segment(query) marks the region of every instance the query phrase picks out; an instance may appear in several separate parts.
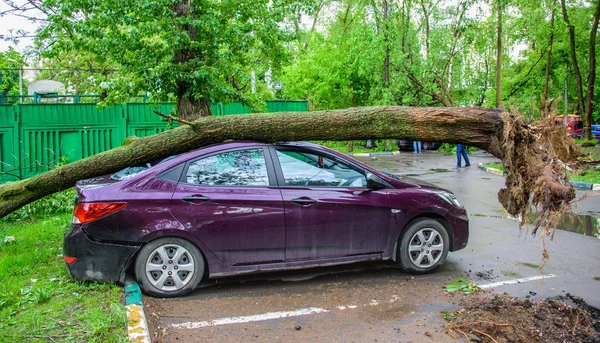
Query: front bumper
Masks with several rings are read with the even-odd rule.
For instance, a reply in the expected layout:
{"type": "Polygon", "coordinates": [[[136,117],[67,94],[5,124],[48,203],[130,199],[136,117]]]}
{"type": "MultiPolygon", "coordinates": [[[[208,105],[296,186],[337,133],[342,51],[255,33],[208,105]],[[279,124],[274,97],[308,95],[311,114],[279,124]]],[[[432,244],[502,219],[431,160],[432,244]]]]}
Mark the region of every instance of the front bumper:
{"type": "Polygon", "coordinates": [[[469,223],[467,211],[463,208],[456,208],[446,217],[451,227],[452,227],[453,239],[450,251],[455,251],[460,250],[466,247],[468,242],[469,236],[469,223]]]}
{"type": "Polygon", "coordinates": [[[102,242],[95,240],[84,232],[80,225],[75,225],[67,231],[64,241],[63,255],[76,258],[75,262],[66,265],[70,275],[78,279],[103,282],[124,282],[125,272],[135,254],[139,249],[141,245],[128,245],[106,242],[102,242]]]}

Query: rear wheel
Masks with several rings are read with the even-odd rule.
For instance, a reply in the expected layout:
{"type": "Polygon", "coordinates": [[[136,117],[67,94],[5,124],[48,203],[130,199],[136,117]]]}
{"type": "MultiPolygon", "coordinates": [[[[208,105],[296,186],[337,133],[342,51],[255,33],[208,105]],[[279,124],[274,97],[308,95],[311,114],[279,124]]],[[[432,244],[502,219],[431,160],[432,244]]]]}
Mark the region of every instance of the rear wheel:
{"type": "Polygon", "coordinates": [[[405,271],[417,274],[423,274],[433,272],[443,264],[447,256],[449,249],[449,237],[445,228],[439,221],[432,219],[420,219],[410,224],[399,239],[398,252],[398,261],[400,265],[405,271]]]}
{"type": "Polygon", "coordinates": [[[138,283],[144,292],[149,295],[159,297],[172,297],[184,295],[194,290],[199,283],[204,273],[204,259],[198,248],[193,244],[183,239],[171,237],[172,238],[161,238],[153,241],[145,245],[140,251],[136,260],[135,267],[135,272],[138,283]]]}
{"type": "Polygon", "coordinates": [[[432,147],[432,143],[427,142],[423,142],[422,145],[422,149],[425,150],[430,150],[432,147]]]}

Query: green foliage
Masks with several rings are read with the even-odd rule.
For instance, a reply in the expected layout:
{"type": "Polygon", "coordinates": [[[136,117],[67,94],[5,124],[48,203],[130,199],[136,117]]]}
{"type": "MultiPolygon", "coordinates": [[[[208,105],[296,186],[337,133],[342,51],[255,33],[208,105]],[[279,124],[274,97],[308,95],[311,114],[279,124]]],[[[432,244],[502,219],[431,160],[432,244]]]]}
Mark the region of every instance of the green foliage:
{"type": "Polygon", "coordinates": [[[445,290],[450,293],[459,292],[469,295],[481,289],[474,283],[470,281],[463,276],[462,276],[457,279],[453,280],[445,286],[445,290]]]}
{"type": "Polygon", "coordinates": [[[572,175],[569,179],[573,181],[584,182],[595,184],[600,184],[600,169],[595,168],[591,169],[584,170],[575,175],[572,175]]]}
{"type": "Polygon", "coordinates": [[[209,99],[222,102],[239,100],[253,107],[259,106],[256,102],[264,100],[268,75],[279,68],[287,60],[283,44],[291,38],[281,25],[289,9],[289,1],[210,1],[179,2],[171,0],[99,0],[46,0],[43,4],[49,13],[48,24],[38,33],[38,47],[50,46],[39,50],[47,63],[55,68],[78,68],[78,73],[66,78],[77,90],[102,94],[102,105],[126,102],[133,95],[148,92],[151,101],[168,101],[179,97],[196,100],[209,99]],[[251,83],[253,72],[258,80],[254,92],[251,83]]]}
{"type": "Polygon", "coordinates": [[[440,152],[442,152],[448,154],[456,154],[456,145],[454,144],[444,143],[439,147],[437,151],[440,152]]]}
{"type": "Polygon", "coordinates": [[[0,219],[0,223],[5,222],[16,222],[26,220],[32,220],[41,219],[48,216],[71,213],[73,212],[74,206],[75,189],[72,188],[67,190],[50,195],[38,200],[23,207],[5,217],[0,219]]]}
{"type": "Polygon", "coordinates": [[[504,165],[502,163],[496,162],[490,162],[488,163],[484,163],[483,165],[489,168],[491,168],[504,171],[504,165]]]}
{"type": "Polygon", "coordinates": [[[444,320],[451,321],[457,318],[456,313],[449,311],[445,311],[441,313],[444,320]]]}
{"type": "MultiPolygon", "coordinates": [[[[27,64],[22,55],[11,47],[9,47],[7,51],[0,52],[0,93],[3,95],[19,95],[20,90],[19,85],[19,81],[20,77],[18,68],[24,68],[27,64]]],[[[27,89],[27,82],[24,78],[22,81],[25,93],[27,89]]],[[[16,98],[6,101],[15,103],[19,101],[16,98]]]]}
{"type": "Polygon", "coordinates": [[[598,141],[594,138],[586,140],[586,139],[581,140],[581,143],[582,147],[596,147],[594,146],[598,145],[598,141]]]}
{"type": "MultiPolygon", "coordinates": [[[[362,140],[355,140],[352,153],[373,153],[371,152],[397,151],[398,147],[394,141],[390,139],[388,148],[386,150],[384,140],[375,140],[376,147],[372,148],[367,148],[366,141],[362,140]]],[[[322,145],[334,150],[344,153],[349,153],[349,141],[314,141],[315,145],[316,144],[322,145]]]]}
{"type": "Polygon", "coordinates": [[[70,214],[39,217],[37,221],[22,223],[12,223],[0,222],[0,264],[0,329],[2,342],[31,342],[40,339],[35,337],[50,337],[59,341],[90,342],[127,342],[125,308],[119,301],[123,296],[122,288],[113,284],[101,284],[77,281],[71,278],[67,273],[62,256],[62,243],[64,232],[71,220],[70,214]]]}

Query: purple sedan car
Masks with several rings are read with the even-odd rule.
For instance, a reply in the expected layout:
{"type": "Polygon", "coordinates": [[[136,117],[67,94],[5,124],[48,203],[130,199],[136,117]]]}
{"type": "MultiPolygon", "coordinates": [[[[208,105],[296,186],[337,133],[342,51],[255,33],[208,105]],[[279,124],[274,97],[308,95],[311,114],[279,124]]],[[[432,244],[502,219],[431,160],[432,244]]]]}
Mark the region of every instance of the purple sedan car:
{"type": "Polygon", "coordinates": [[[77,278],[89,280],[123,282],[126,271],[133,272],[144,292],[152,296],[167,297],[184,295],[195,289],[202,279],[232,275],[340,264],[371,260],[393,260],[410,273],[430,273],[445,261],[448,252],[464,248],[468,240],[468,220],[466,211],[449,191],[411,179],[380,172],[340,153],[311,143],[281,143],[276,145],[254,142],[234,142],[211,146],[168,158],[157,164],[127,168],[115,174],[78,182],[76,204],[72,224],[64,239],[64,258],[70,274],[77,278]]]}

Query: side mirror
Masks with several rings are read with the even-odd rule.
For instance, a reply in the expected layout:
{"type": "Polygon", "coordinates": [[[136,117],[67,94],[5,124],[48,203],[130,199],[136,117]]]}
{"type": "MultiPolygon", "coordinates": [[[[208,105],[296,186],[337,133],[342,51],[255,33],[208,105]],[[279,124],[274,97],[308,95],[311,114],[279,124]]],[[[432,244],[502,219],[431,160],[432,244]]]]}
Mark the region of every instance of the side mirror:
{"type": "Polygon", "coordinates": [[[383,189],[387,188],[387,187],[384,180],[378,176],[372,173],[367,173],[366,177],[367,179],[367,187],[372,190],[376,190],[383,189]]]}

